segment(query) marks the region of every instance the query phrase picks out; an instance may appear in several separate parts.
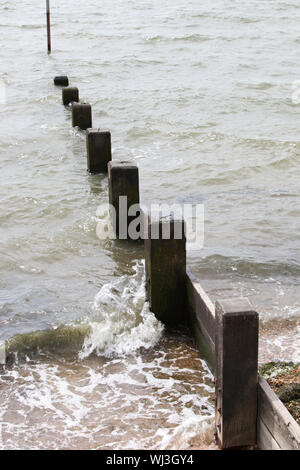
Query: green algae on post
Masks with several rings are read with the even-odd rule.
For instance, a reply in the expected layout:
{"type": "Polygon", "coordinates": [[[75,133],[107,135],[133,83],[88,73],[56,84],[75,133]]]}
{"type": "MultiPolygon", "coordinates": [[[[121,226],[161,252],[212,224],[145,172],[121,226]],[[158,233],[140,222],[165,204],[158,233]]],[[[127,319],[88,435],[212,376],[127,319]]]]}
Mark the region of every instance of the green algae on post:
{"type": "Polygon", "coordinates": [[[6,352],[8,360],[12,358],[14,354],[28,355],[35,354],[42,352],[62,353],[67,352],[72,353],[76,353],[82,348],[85,337],[90,333],[90,327],[87,325],[63,325],[55,329],[51,329],[31,332],[32,333],[18,334],[6,341],[6,352]]]}

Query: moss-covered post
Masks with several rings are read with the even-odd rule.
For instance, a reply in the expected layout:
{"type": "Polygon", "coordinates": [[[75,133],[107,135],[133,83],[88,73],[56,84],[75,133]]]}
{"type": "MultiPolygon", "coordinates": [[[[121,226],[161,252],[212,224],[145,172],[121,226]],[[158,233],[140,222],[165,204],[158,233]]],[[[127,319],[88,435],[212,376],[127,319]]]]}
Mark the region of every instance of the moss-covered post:
{"type": "Polygon", "coordinates": [[[107,166],[109,161],[111,161],[111,134],[108,130],[92,129],[86,129],[87,158],[88,171],[92,173],[107,172],[108,170],[107,166]]]}
{"type": "Polygon", "coordinates": [[[130,225],[138,216],[140,212],[139,205],[140,201],[139,194],[139,174],[137,164],[133,162],[123,161],[109,161],[108,166],[109,203],[110,203],[111,218],[113,223],[116,236],[120,239],[131,239],[133,238],[129,231],[130,225]],[[134,209],[132,213],[130,208],[134,209]]]}
{"type": "Polygon", "coordinates": [[[65,106],[66,106],[73,102],[79,102],[79,91],[77,87],[67,87],[62,89],[62,101],[65,106]]]}
{"type": "Polygon", "coordinates": [[[147,296],[151,310],[159,320],[171,327],[178,327],[179,323],[183,323],[187,320],[185,314],[186,308],[186,248],[185,225],[183,219],[161,218],[157,220],[152,220],[149,216],[148,221],[148,231],[145,242],[146,282],[147,296]]]}
{"type": "Polygon", "coordinates": [[[92,127],[92,109],[90,104],[86,103],[78,103],[74,102],[72,105],[72,126],[74,127],[78,127],[83,130],[85,130],[92,127]]]}
{"type": "Polygon", "coordinates": [[[247,298],[238,298],[228,300],[221,300],[216,302],[216,412],[215,416],[216,424],[216,435],[219,444],[223,449],[256,445],[258,365],[258,314],[254,312],[247,298]]]}
{"type": "Polygon", "coordinates": [[[54,83],[56,86],[60,86],[67,87],[69,86],[69,80],[67,76],[56,76],[54,79],[54,83]]]}

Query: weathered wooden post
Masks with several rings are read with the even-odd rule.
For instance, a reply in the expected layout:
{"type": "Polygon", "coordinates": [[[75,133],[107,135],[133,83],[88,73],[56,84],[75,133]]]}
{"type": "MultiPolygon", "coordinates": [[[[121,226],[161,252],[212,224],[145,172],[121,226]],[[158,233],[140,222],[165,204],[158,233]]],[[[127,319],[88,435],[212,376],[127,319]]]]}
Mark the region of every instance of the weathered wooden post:
{"type": "Polygon", "coordinates": [[[92,173],[107,172],[108,170],[107,166],[109,161],[111,161],[111,135],[110,131],[97,129],[92,129],[90,128],[86,130],[87,157],[88,170],[92,173]]]}
{"type": "Polygon", "coordinates": [[[132,206],[139,207],[140,200],[139,195],[139,174],[137,164],[133,162],[123,161],[110,161],[108,165],[109,202],[111,207],[111,217],[114,218],[114,230],[118,239],[127,239],[131,238],[129,232],[130,223],[136,218],[136,215],[128,215],[128,211],[132,206]],[[115,213],[112,214],[112,209],[115,213]]]}
{"type": "Polygon", "coordinates": [[[256,445],[257,397],[258,371],[258,314],[254,312],[247,298],[237,298],[228,300],[221,300],[216,302],[216,423],[216,434],[219,445],[224,449],[229,448],[256,445]]]}
{"type": "Polygon", "coordinates": [[[62,89],[62,100],[64,105],[66,106],[73,102],[79,102],[79,91],[77,87],[67,87],[62,89]]]}
{"type": "Polygon", "coordinates": [[[74,127],[78,127],[83,130],[85,130],[92,127],[92,109],[90,104],[86,103],[81,103],[73,102],[72,107],[72,126],[74,127]]]}
{"type": "Polygon", "coordinates": [[[169,326],[173,326],[178,327],[179,324],[185,322],[186,294],[186,247],[185,224],[183,219],[176,219],[163,217],[153,221],[149,216],[148,221],[148,232],[145,238],[146,287],[148,300],[150,305],[150,309],[156,316],[160,320],[169,326]]]}
{"type": "Polygon", "coordinates": [[[60,86],[67,87],[69,86],[69,80],[67,76],[57,76],[55,77],[54,78],[54,83],[56,86],[60,86]]]}

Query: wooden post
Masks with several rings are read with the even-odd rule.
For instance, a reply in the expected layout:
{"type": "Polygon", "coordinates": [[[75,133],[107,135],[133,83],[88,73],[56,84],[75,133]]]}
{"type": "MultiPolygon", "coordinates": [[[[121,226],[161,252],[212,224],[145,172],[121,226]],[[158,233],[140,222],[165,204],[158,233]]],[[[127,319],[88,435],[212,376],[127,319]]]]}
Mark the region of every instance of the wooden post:
{"type": "Polygon", "coordinates": [[[108,170],[107,166],[109,161],[111,161],[111,133],[106,130],[101,131],[100,129],[86,129],[87,158],[88,170],[92,173],[107,172],[108,170]]]}
{"type": "Polygon", "coordinates": [[[145,241],[146,284],[147,296],[150,305],[150,309],[156,316],[160,320],[169,326],[178,327],[179,324],[186,321],[185,315],[186,303],[186,249],[185,226],[183,219],[161,218],[153,222],[149,216],[148,223],[148,232],[145,241]]]}
{"type": "Polygon", "coordinates": [[[66,106],[73,102],[79,102],[79,91],[77,87],[67,87],[62,89],[62,101],[65,106],[66,106]]]}
{"type": "Polygon", "coordinates": [[[114,220],[114,231],[118,239],[127,239],[131,238],[128,231],[130,223],[134,220],[135,216],[128,216],[128,211],[131,206],[135,205],[139,205],[140,201],[139,194],[139,175],[136,163],[123,161],[118,162],[109,161],[108,166],[109,203],[110,203],[111,216],[114,220]],[[114,214],[111,213],[113,209],[114,214]]]}
{"type": "Polygon", "coordinates": [[[216,302],[216,423],[216,434],[219,445],[224,449],[229,448],[256,445],[256,439],[258,364],[258,314],[252,310],[249,300],[245,298],[237,298],[228,300],[221,300],[216,302]]]}
{"type": "Polygon", "coordinates": [[[56,76],[54,79],[54,83],[56,86],[60,86],[67,87],[69,86],[69,80],[67,76],[56,76]]]}
{"type": "Polygon", "coordinates": [[[72,126],[74,127],[78,127],[83,130],[85,130],[92,127],[92,112],[91,105],[87,103],[81,103],[73,102],[72,107],[72,126]]]}
{"type": "Polygon", "coordinates": [[[49,0],[46,0],[46,9],[47,27],[47,45],[48,53],[51,53],[51,34],[50,17],[50,4],[49,0]]]}

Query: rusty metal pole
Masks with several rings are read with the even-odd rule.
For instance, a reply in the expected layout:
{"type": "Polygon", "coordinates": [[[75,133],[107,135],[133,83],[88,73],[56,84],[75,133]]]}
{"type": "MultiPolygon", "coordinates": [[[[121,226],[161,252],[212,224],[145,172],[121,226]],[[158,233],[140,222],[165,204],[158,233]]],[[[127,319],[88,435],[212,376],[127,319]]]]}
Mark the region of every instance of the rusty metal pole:
{"type": "Polygon", "coordinates": [[[47,37],[48,53],[51,53],[51,35],[50,18],[50,4],[49,0],[46,0],[46,7],[47,25],[47,37]]]}

